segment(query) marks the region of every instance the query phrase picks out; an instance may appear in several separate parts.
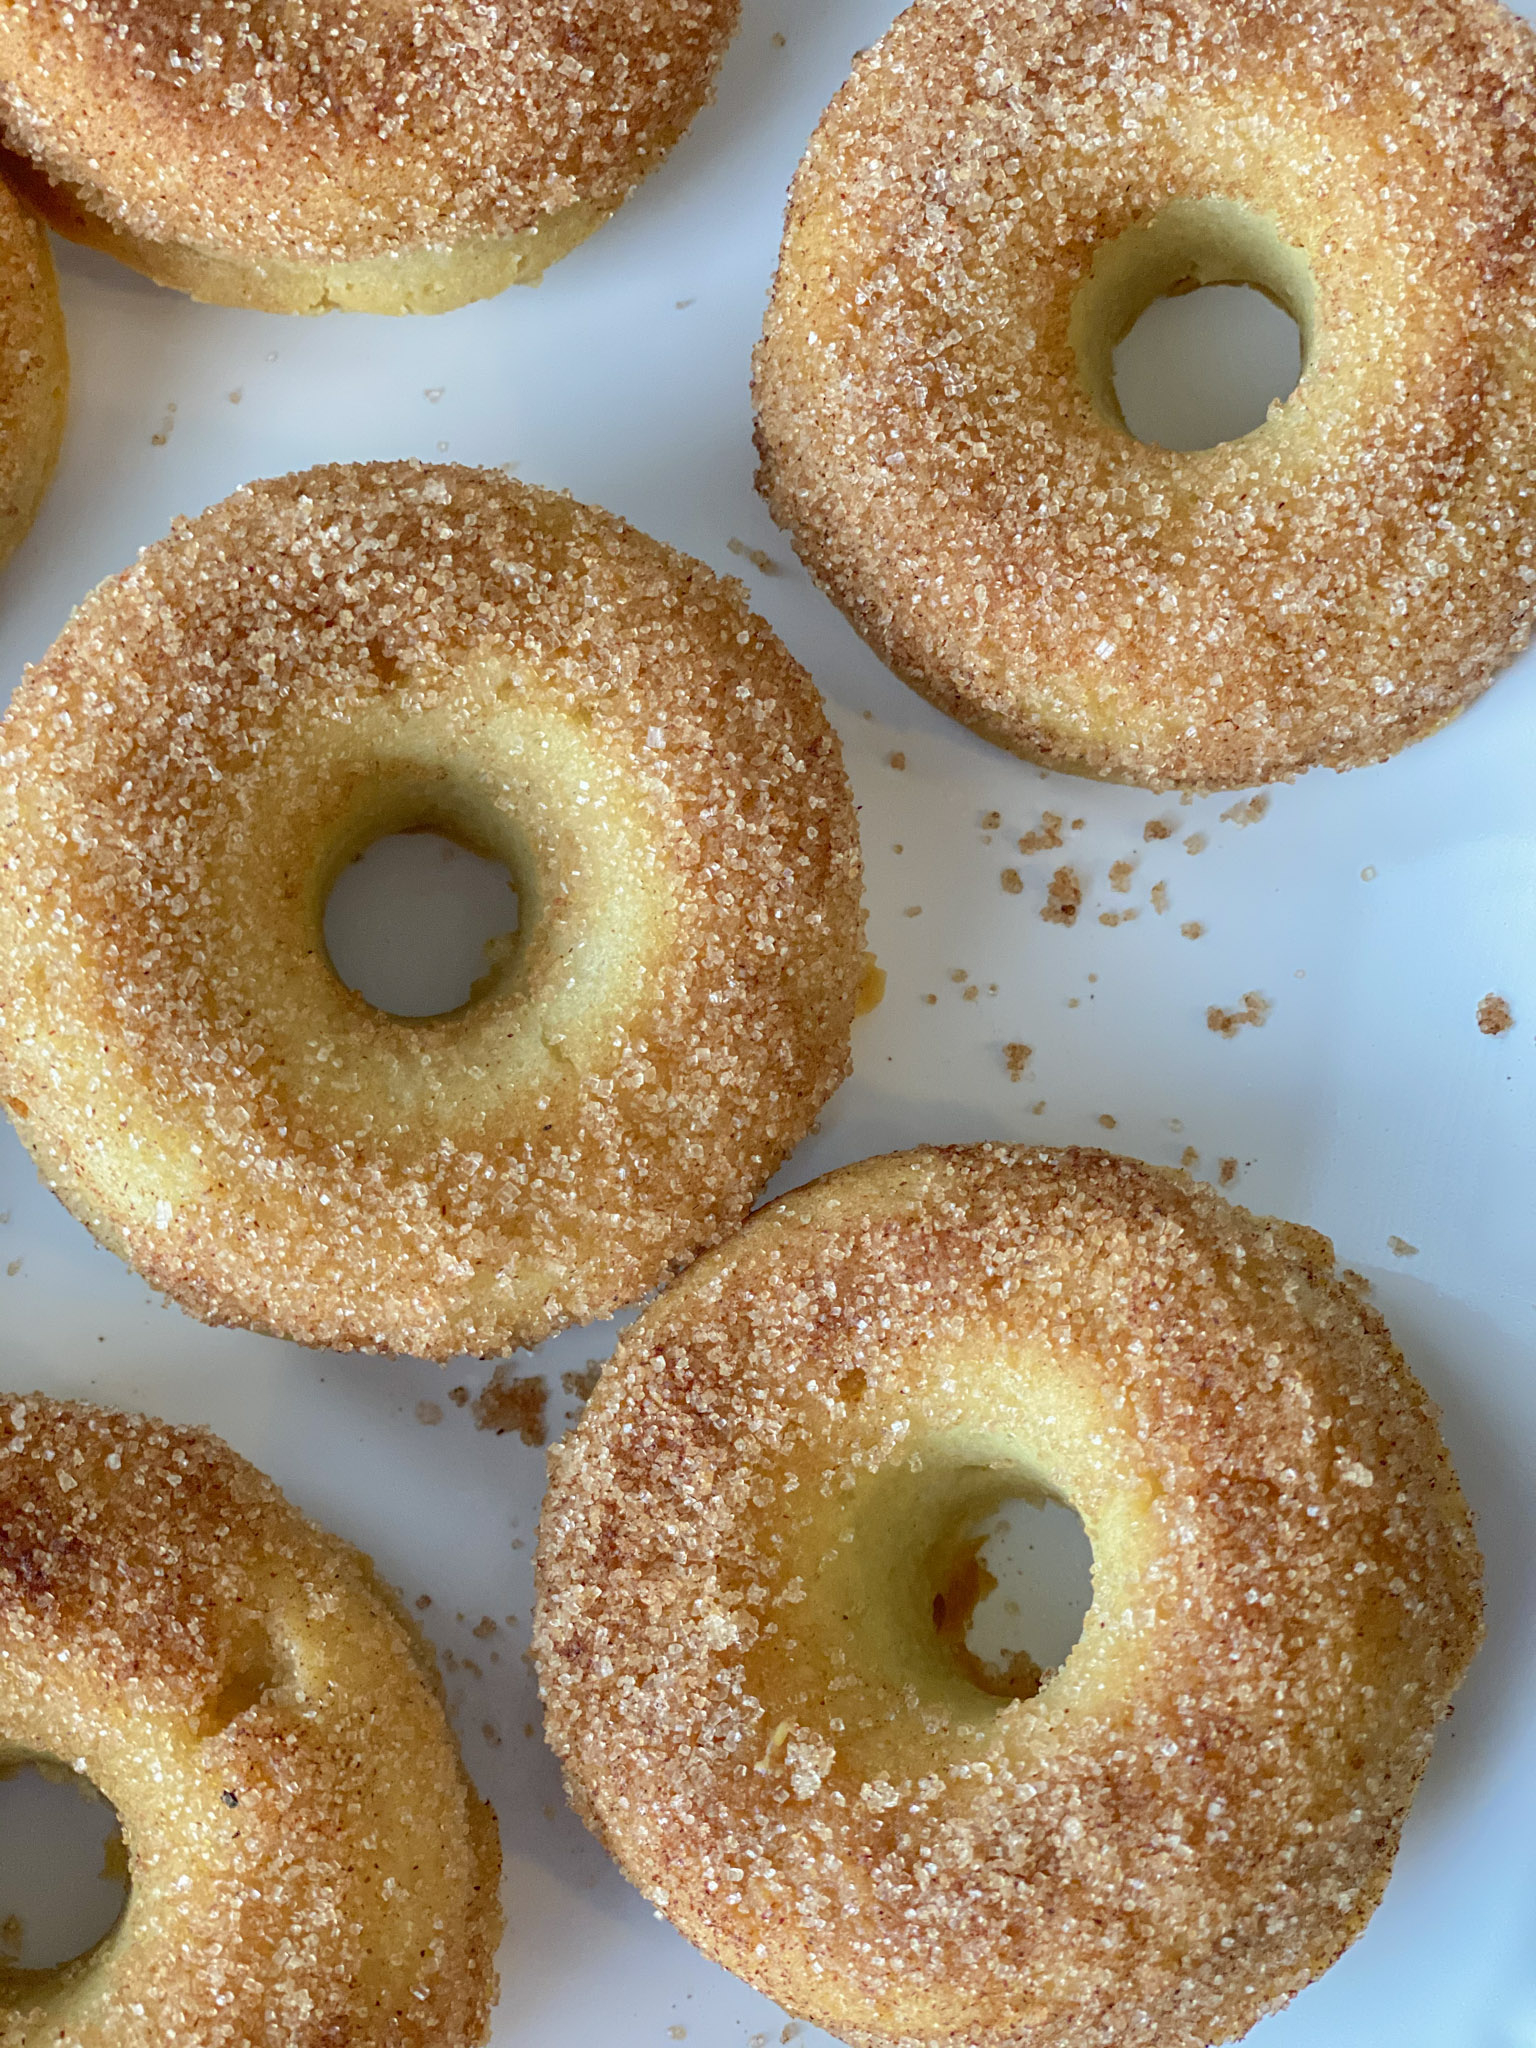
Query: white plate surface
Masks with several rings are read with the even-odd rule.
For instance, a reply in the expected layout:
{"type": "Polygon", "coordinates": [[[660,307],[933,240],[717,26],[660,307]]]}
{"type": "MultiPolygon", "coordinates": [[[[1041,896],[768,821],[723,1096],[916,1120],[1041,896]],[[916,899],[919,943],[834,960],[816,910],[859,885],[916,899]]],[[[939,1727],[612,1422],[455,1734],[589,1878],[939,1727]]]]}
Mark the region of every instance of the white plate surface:
{"type": "MultiPolygon", "coordinates": [[[[80,250],[59,250],[75,390],[62,471],[32,535],[0,581],[0,678],[42,653],[77,598],[168,527],[249,479],[332,459],[444,455],[574,491],[743,580],[829,699],[861,805],[872,944],[890,977],[884,1003],[856,1027],[856,1072],[779,1183],[920,1140],[1090,1141],[1169,1163],[1193,1145],[1205,1176],[1236,1159],[1238,1199],[1321,1228],[1364,1274],[1443,1418],[1488,1553],[1489,1635],[1425,1782],[1387,1898],[1364,1938],[1328,1976],[1250,2038],[1262,2048],[1532,2048],[1536,2041],[1536,1513],[1536,1188],[1536,670],[1525,661],[1452,728],[1383,768],[1279,788],[1260,823],[1228,820],[1232,797],[1180,803],[1040,773],[975,740],[897,685],[810,584],[754,494],[747,377],[791,171],[855,49],[885,30],[893,0],[750,0],[715,103],[636,200],[541,286],[438,319],[298,321],[198,307],[80,250]],[[1040,920],[1046,880],[1062,859],[1089,883],[1083,915],[1070,931],[1040,920]],[[1257,988],[1274,1004],[1264,1028],[1214,1036],[1205,1015],[1257,988]],[[1051,810],[1069,820],[1067,853],[1019,857],[1014,842],[1051,810]],[[1476,1006],[1491,991],[1509,1000],[1517,1029],[1483,1037],[1476,1006]],[[1024,1080],[1009,1081],[1004,1044],[1035,1048],[1024,1080]],[[1127,895],[1108,881],[1120,858],[1137,861],[1127,895]],[[771,575],[728,546],[732,538],[773,558],[771,575]],[[1177,825],[1173,839],[1143,841],[1155,816],[1177,825]],[[1024,872],[1023,894],[1002,891],[1003,866],[1024,872]]],[[[7,1128],[0,1140],[0,1380],[211,1424],[323,1523],[365,1547],[412,1599],[424,1591],[470,1768],[501,1816],[508,1916],[496,2048],[649,2048],[679,2037],[711,2047],[781,2040],[786,2017],[701,1959],[634,1894],[563,1804],[524,1657],[543,1457],[445,1398],[488,1372],[339,1358],[194,1324],[160,1302],[55,1205],[7,1128]]],[[[548,1377],[554,1428],[575,1408],[559,1377],[611,1348],[612,1326],[553,1340],[517,1369],[548,1377]]]]}

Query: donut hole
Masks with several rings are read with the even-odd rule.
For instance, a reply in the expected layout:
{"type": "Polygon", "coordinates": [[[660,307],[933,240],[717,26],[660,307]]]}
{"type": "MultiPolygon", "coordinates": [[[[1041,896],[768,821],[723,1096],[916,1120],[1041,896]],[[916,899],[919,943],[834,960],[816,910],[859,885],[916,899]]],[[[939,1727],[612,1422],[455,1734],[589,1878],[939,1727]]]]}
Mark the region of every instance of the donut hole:
{"type": "Polygon", "coordinates": [[[376,1009],[400,1018],[432,1018],[461,1010],[516,949],[520,928],[520,896],[509,866],[426,824],[376,837],[340,869],[324,902],[323,929],[326,952],[337,978],[376,1009]]]}
{"type": "Polygon", "coordinates": [[[1092,1548],[1080,1518],[1067,1502],[1047,1493],[1014,1496],[973,1526],[952,1550],[931,1603],[934,1631],[963,1678],[979,1691],[998,1699],[1031,1699],[1065,1662],[1078,1639],[1093,1599],[1092,1548]]]}
{"type": "Polygon", "coordinates": [[[1271,223],[1230,201],[1178,201],[1101,246],[1073,303],[1070,334],[1081,382],[1100,417],[1143,443],[1183,454],[1208,449],[1260,430],[1298,387],[1311,352],[1315,293],[1304,252],[1285,243],[1271,223]]]}
{"type": "Polygon", "coordinates": [[[89,1779],[50,1757],[14,1757],[0,1765],[0,2007],[30,2003],[39,1979],[88,1954],[105,1939],[122,1916],[128,1893],[127,1860],[116,1810],[89,1779]]]}

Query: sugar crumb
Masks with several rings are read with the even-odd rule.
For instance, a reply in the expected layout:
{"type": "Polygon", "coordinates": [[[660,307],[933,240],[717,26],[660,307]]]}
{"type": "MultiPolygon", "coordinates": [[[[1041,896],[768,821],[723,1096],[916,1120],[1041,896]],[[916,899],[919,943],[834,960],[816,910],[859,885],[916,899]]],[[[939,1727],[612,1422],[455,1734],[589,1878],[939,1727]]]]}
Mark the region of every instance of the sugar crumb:
{"type": "Polygon", "coordinates": [[[1001,871],[1000,882],[1003,892],[1014,895],[1022,893],[1024,884],[1018,870],[1011,868],[1007,868],[1001,871]]]}
{"type": "Polygon", "coordinates": [[[1477,1022],[1479,1031],[1485,1035],[1496,1036],[1503,1035],[1512,1029],[1515,1021],[1509,1004],[1505,998],[1494,993],[1489,993],[1482,998],[1477,1008],[1477,1022]]]}
{"type": "Polygon", "coordinates": [[[1017,842],[1019,852],[1028,855],[1044,851],[1059,849],[1063,843],[1062,827],[1063,821],[1061,815],[1048,812],[1043,814],[1041,828],[1024,834],[1017,842]]]}
{"type": "Polygon", "coordinates": [[[748,561],[764,575],[772,576],[779,574],[779,563],[765,551],[749,544],[733,535],[727,542],[729,552],[748,561]]]}
{"type": "Polygon", "coordinates": [[[1267,795],[1259,794],[1246,801],[1237,803],[1221,814],[1222,820],[1243,827],[1256,823],[1266,815],[1270,807],[1270,799],[1267,795]]]}
{"type": "Polygon", "coordinates": [[[1041,920],[1069,927],[1075,923],[1081,906],[1083,891],[1080,879],[1072,868],[1064,866],[1057,869],[1052,877],[1046,903],[1039,913],[1041,920]]]}
{"type": "Polygon", "coordinates": [[[1181,924],[1180,929],[1182,937],[1192,941],[1200,939],[1206,933],[1206,927],[1202,921],[1188,921],[1181,924]]]}
{"type": "Polygon", "coordinates": [[[423,1399],[416,1404],[415,1415],[418,1423],[427,1426],[435,1426],[442,1422],[444,1412],[440,1404],[434,1401],[423,1399]]]}
{"type": "Polygon", "coordinates": [[[1032,1056],[1033,1048],[1029,1045],[1017,1042],[1010,1042],[1004,1046],[1003,1051],[1005,1064],[1010,1081],[1016,1083],[1022,1079],[1032,1056]]]}
{"type": "Polygon", "coordinates": [[[1399,1259],[1417,1256],[1420,1248],[1397,1235],[1389,1235],[1387,1239],[1388,1249],[1399,1259]]]}
{"type": "Polygon", "coordinates": [[[542,1375],[511,1377],[504,1362],[496,1367],[491,1379],[473,1403],[473,1413],[477,1428],[501,1435],[514,1431],[527,1446],[540,1447],[546,1442],[546,1414],[549,1392],[547,1381],[542,1375]]]}
{"type": "Polygon", "coordinates": [[[1210,1031],[1228,1038],[1235,1037],[1238,1031],[1245,1026],[1262,1027],[1274,1006],[1260,991],[1250,991],[1244,995],[1242,1008],[1226,1011],[1214,1005],[1208,1007],[1206,1015],[1207,1026],[1210,1031]]]}

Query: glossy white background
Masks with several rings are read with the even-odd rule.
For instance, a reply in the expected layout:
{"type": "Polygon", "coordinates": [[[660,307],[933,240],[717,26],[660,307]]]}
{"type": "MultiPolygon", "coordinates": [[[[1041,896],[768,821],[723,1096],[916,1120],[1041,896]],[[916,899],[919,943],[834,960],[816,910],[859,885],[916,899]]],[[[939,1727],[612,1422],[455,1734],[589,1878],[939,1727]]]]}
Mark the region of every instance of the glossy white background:
{"type": "MultiPolygon", "coordinates": [[[[872,945],[890,977],[884,1004],[856,1027],[856,1073],[780,1180],[788,1187],[840,1162],[920,1140],[1091,1141],[1170,1163],[1194,1145],[1203,1175],[1238,1160],[1237,1198],[1325,1229],[1374,1293],[1443,1416],[1488,1556],[1489,1638],[1436,1755],[1384,1907],[1350,1956],[1252,2040],[1270,2048],[1529,2048],[1536,2043],[1536,1257],[1536,672],[1524,662],[1451,729],[1382,769],[1278,788],[1261,823],[1224,821],[1233,798],[1180,803],[1044,775],[975,741],[891,680],[804,576],[753,492],[747,378],[790,172],[853,53],[893,18],[893,0],[749,0],[715,106],[623,214],[540,286],[435,320],[288,320],[198,307],[82,251],[59,252],[75,384],[62,471],[34,531],[0,581],[0,685],[44,650],[76,598],[167,528],[250,478],[330,459],[412,454],[499,465],[599,503],[743,580],[830,700],[861,806],[872,945]],[[1050,869],[1065,860],[1088,884],[1082,918],[1068,931],[1039,919],[1050,869]],[[1258,989],[1274,1004],[1265,1028],[1213,1036],[1204,1015],[1258,989]],[[1014,843],[1049,810],[1085,822],[1062,853],[1020,857],[1014,843]],[[1481,1037],[1474,1013],[1491,990],[1508,998],[1517,1029],[1481,1037]],[[1002,1046],[1035,1048],[1024,1080],[1009,1082],[1002,1046]],[[1137,859],[1129,895],[1110,889],[1110,863],[1137,859]],[[729,547],[732,538],[773,558],[772,576],[729,547]],[[1153,817],[1175,823],[1175,838],[1144,842],[1153,817]],[[999,888],[1005,865],[1025,875],[1022,895],[999,888]],[[1137,920],[1109,928],[1099,913],[1135,907],[1137,920]],[[1149,906],[1155,881],[1168,881],[1168,915],[1149,906]]],[[[45,1194],[8,1129],[0,1147],[0,1380],[213,1424],[319,1519],[370,1550],[458,1661],[448,1685],[469,1765],[502,1819],[508,1915],[497,2048],[648,2048],[679,2027],[708,2048],[780,2038],[784,2016],[697,1957],[627,1886],[563,1805],[524,1658],[543,1454],[483,1432],[445,1396],[489,1371],[337,1358],[189,1323],[91,1242],[45,1194]],[[486,1642],[469,1633],[482,1615],[519,1617],[486,1642]],[[421,1400],[443,1405],[436,1428],[416,1421],[421,1400]]],[[[554,1427],[574,1408],[558,1379],[611,1348],[606,1325],[552,1342],[516,1366],[550,1378],[554,1427]]]]}

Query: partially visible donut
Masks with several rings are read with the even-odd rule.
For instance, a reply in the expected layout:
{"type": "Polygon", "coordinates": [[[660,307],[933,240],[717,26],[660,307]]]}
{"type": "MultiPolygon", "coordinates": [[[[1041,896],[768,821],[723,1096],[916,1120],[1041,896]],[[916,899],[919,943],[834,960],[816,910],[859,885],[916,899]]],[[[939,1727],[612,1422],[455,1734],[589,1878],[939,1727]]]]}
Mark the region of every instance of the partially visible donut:
{"type": "Polygon", "coordinates": [[[1481,1630],[1480,1558],[1434,1415],[1376,1313],[1338,1277],[1325,1238],[1233,1208],[1183,1175],[1098,1153],[980,1146],[867,1160],[774,1203],[676,1282],[624,1336],[575,1433],[555,1453],[540,1533],[535,1646],[551,1737],[575,1804],[636,1884],[709,1954],[794,2012],[863,2048],[1196,2048],[1236,2037],[1324,1970],[1362,1929],[1384,1889],[1408,1803],[1481,1630]],[[1093,1542],[1093,1600],[1076,1647],[1045,1683],[981,1684],[936,1602],[975,1598],[974,1527],[1018,1495],[1066,1499],[1093,1542]]]}
{"type": "Polygon", "coordinates": [[[739,11],[735,0],[516,0],[494,8],[469,0],[323,0],[300,9],[265,0],[22,0],[0,9],[0,120],[29,197],[54,227],[202,300],[279,312],[445,310],[537,277],[602,223],[672,147],[707,96],[739,11]]]}
{"type": "Polygon", "coordinates": [[[270,1482],[208,1432],[34,1395],[0,1397],[0,1768],[38,1760],[80,1773],[114,1804],[121,1827],[130,1890],[120,1920],[91,1952],[53,1972],[0,1967],[0,2048],[248,2048],[256,2042],[306,2048],[472,2048],[486,2038],[501,1920],[496,1822],[469,1782],[446,1719],[432,1653],[364,1555],[305,1520],[270,1482]]]}
{"type": "Polygon", "coordinates": [[[1492,0],[1042,0],[996,8],[967,0],[919,0],[855,66],[798,170],[756,377],[761,489],[813,574],[896,674],[992,741],[1045,765],[1152,787],[1225,788],[1376,761],[1445,724],[1529,641],[1536,584],[1536,244],[1536,32],[1492,0]],[[1192,454],[1138,443],[1125,428],[1112,382],[1111,351],[1156,296],[1218,281],[1257,285],[1293,314],[1303,334],[1303,377],[1254,433],[1192,454]]]}
{"type": "Polygon", "coordinates": [[[0,564],[9,558],[29,530],[53,474],[65,425],[68,367],[64,328],[46,232],[0,181],[0,564]]]}
{"type": "Polygon", "coordinates": [[[497,1355],[636,1299],[737,1223],[844,1076],[863,958],[857,823],[836,740],[812,683],[732,585],[605,514],[489,472],[403,463],[329,468],[251,486],[176,530],[94,593],[20,688],[0,729],[0,1093],[54,1191],[107,1243],[194,1314],[345,1349],[497,1355]],[[329,965],[321,924],[330,883],[371,840],[426,826],[510,867],[521,895],[522,931],[462,1008],[434,1019],[389,1016],[344,985],[329,965]]]}

